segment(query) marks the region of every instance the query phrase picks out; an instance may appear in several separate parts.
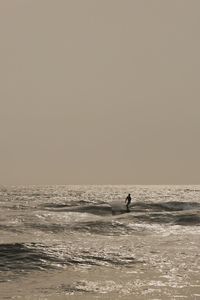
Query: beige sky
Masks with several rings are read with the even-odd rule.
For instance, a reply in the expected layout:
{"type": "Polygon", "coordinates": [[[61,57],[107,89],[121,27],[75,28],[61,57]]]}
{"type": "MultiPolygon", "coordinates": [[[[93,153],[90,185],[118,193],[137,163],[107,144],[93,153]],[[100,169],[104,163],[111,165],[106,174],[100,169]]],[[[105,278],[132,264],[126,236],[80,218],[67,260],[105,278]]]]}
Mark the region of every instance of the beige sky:
{"type": "Polygon", "coordinates": [[[0,184],[192,184],[200,184],[200,0],[34,0],[0,0],[0,184]]]}

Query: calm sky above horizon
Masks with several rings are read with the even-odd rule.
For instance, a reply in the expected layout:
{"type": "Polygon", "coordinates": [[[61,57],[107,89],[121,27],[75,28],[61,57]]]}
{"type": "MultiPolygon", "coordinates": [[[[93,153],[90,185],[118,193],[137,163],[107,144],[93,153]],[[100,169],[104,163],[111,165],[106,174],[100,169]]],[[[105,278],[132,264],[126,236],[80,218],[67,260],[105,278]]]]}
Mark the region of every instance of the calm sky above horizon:
{"type": "Polygon", "coordinates": [[[200,184],[200,12],[200,0],[194,0],[83,0],[0,0],[0,150],[0,185],[17,184],[200,184]]]}

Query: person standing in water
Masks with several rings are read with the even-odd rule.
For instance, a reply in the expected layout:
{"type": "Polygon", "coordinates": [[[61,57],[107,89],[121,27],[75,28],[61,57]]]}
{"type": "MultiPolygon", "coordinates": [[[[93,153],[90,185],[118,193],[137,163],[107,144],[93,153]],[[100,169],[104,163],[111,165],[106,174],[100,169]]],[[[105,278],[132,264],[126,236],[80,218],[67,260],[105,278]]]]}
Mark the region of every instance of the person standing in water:
{"type": "Polygon", "coordinates": [[[125,200],[127,211],[131,211],[129,210],[129,206],[131,202],[132,197],[131,199],[131,194],[129,193],[125,200]]]}

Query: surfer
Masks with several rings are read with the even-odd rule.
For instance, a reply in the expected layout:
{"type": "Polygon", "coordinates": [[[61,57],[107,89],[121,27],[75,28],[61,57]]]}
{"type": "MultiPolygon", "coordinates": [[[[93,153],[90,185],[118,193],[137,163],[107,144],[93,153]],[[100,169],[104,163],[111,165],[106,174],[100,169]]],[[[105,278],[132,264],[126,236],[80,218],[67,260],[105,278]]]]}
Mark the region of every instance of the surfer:
{"type": "Polygon", "coordinates": [[[131,202],[131,198],[132,200],[131,195],[130,193],[129,193],[125,200],[127,211],[129,211],[129,206],[131,202]]]}

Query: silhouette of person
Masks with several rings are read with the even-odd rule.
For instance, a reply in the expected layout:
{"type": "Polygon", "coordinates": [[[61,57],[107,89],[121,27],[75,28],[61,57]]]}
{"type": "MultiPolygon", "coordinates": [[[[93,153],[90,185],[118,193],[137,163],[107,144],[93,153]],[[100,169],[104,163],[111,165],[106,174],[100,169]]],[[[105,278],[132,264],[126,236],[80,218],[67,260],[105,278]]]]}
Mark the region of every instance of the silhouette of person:
{"type": "Polygon", "coordinates": [[[129,193],[125,200],[127,211],[129,211],[129,206],[131,202],[131,198],[132,200],[131,195],[130,193],[129,193]]]}

